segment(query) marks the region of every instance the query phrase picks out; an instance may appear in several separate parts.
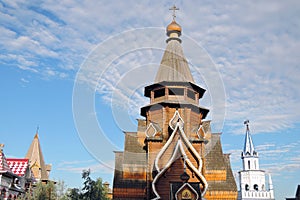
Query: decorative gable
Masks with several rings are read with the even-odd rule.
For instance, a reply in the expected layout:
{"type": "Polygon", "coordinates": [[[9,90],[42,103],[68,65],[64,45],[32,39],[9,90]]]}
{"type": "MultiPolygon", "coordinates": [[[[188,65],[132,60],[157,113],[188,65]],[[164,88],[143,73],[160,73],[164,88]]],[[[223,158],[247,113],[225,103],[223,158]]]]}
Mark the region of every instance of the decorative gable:
{"type": "Polygon", "coordinates": [[[175,195],[175,199],[178,200],[198,200],[199,198],[199,196],[197,192],[189,183],[186,183],[182,185],[177,191],[175,195]]]}

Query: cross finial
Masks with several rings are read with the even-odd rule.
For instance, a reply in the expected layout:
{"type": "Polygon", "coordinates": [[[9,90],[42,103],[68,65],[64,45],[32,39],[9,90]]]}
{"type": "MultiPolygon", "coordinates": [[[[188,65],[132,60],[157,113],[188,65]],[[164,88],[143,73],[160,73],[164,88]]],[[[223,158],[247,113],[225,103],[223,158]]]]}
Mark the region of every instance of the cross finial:
{"type": "Polygon", "coordinates": [[[249,129],[249,120],[245,120],[244,123],[246,126],[248,131],[249,129]]]}
{"type": "Polygon", "coordinates": [[[173,10],[173,15],[172,13],[173,19],[174,21],[176,17],[176,10],[179,10],[179,8],[178,8],[174,5],[168,10],[173,10]]]}

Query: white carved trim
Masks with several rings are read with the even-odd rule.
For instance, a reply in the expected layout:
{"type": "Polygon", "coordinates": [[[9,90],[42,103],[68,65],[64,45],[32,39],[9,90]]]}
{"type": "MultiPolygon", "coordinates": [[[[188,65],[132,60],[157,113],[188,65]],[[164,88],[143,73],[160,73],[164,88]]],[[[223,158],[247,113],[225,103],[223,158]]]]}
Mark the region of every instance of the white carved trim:
{"type": "MultiPolygon", "coordinates": [[[[158,167],[158,162],[161,157],[163,154],[167,149],[171,143],[175,135],[177,128],[172,132],[172,133],[170,137],[166,143],[163,147],[159,152],[155,159],[155,169],[159,172],[160,172],[159,165],[158,167]]],[[[177,124],[176,127],[178,126],[177,124]]]]}
{"type": "Polygon", "coordinates": [[[152,183],[152,189],[156,196],[153,200],[160,199],[160,197],[156,190],[155,183],[156,185],[156,182],[163,174],[172,164],[177,158],[176,153],[178,152],[180,144],[181,143],[180,140],[178,140],[171,158],[170,159],[163,169],[156,175],[152,183]]]}
{"type": "Polygon", "coordinates": [[[199,163],[199,170],[203,169],[202,168],[202,160],[200,155],[199,154],[192,145],[188,139],[186,135],[183,130],[183,128],[179,126],[179,128],[180,132],[179,132],[181,137],[182,137],[184,142],[192,152],[197,158],[199,163]]]}
{"type": "Polygon", "coordinates": [[[157,131],[155,127],[152,122],[148,125],[148,126],[145,132],[146,137],[154,137],[157,133],[157,131]],[[151,127],[155,130],[154,134],[151,136],[147,134],[147,133],[151,127]]]}
{"type": "Polygon", "coordinates": [[[184,121],[181,117],[178,111],[179,110],[176,110],[173,116],[169,122],[169,125],[172,130],[174,130],[176,126],[177,122],[176,123],[174,128],[172,122],[174,121],[176,116],[181,120],[178,122],[181,122],[180,126],[181,124],[183,128],[184,122],[184,121]]]}
{"type": "Polygon", "coordinates": [[[196,133],[199,139],[201,139],[201,135],[200,137],[199,132],[200,131],[202,130],[204,134],[204,139],[205,137],[205,132],[203,127],[201,123],[196,133]]]}
{"type": "MultiPolygon", "coordinates": [[[[195,154],[198,160],[199,164],[198,170],[196,167],[195,167],[186,155],[184,149],[182,145],[181,146],[181,150],[185,155],[187,159],[186,160],[187,165],[192,168],[192,169],[200,178],[203,182],[204,188],[202,195],[203,196],[204,196],[208,188],[208,184],[205,178],[202,174],[201,172],[202,168],[202,160],[199,154],[198,153],[188,140],[188,139],[184,133],[183,131],[182,137],[183,139],[187,141],[187,143],[185,142],[190,150],[195,154]]],[[[180,130],[180,134],[182,132],[183,130],[180,130]]],[[[179,127],[180,129],[182,128],[180,127],[179,127]]]]}
{"type": "Polygon", "coordinates": [[[156,182],[161,176],[171,165],[178,157],[175,158],[179,150],[181,154],[185,158],[188,165],[197,175],[201,180],[203,182],[204,188],[202,195],[203,196],[204,196],[206,192],[208,187],[208,183],[204,177],[201,173],[202,167],[202,160],[200,155],[199,154],[189,141],[183,129],[184,122],[181,117],[178,111],[176,110],[173,117],[172,118],[169,123],[169,125],[173,130],[173,131],[167,142],[159,152],[155,159],[155,168],[158,172],[158,173],[155,177],[152,183],[152,189],[156,196],[157,197],[153,199],[159,199],[160,197],[156,190],[155,186],[156,182]],[[158,163],[160,159],[172,142],[178,130],[179,130],[179,134],[180,138],[178,140],[171,157],[168,162],[163,168],[162,170],[159,168],[158,163]],[[187,156],[181,141],[181,137],[182,138],[184,143],[187,147],[187,149],[191,150],[194,155],[195,155],[199,165],[198,169],[194,166],[187,156]],[[172,127],[172,122],[175,118],[177,116],[180,120],[176,123],[175,127],[172,127]]]}

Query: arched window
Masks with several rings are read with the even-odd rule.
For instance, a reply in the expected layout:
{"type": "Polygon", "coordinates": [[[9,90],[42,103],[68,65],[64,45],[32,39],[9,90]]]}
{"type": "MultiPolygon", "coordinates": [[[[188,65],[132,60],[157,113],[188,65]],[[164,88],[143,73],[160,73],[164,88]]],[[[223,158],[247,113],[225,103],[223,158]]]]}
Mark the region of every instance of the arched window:
{"type": "Polygon", "coordinates": [[[255,183],[253,187],[254,189],[254,190],[258,191],[258,185],[256,184],[255,183]]]}
{"type": "Polygon", "coordinates": [[[256,170],[257,168],[256,161],[254,161],[254,166],[256,170]]]}
{"type": "Polygon", "coordinates": [[[248,159],[248,169],[250,169],[250,161],[248,159]]]}
{"type": "Polygon", "coordinates": [[[249,185],[247,183],[245,186],[245,190],[248,191],[249,191],[249,185]]]}

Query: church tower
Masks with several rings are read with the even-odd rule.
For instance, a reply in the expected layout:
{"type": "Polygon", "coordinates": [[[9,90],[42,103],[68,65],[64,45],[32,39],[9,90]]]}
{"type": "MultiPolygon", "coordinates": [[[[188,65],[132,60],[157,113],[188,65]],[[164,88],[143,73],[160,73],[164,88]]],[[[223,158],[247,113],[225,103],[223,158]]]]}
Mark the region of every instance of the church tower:
{"type": "Polygon", "coordinates": [[[44,158],[42,152],[40,143],[38,135],[38,131],[37,131],[31,144],[25,157],[27,159],[29,159],[29,166],[32,172],[34,177],[37,181],[48,182],[49,180],[49,176],[51,169],[51,165],[47,164],[45,164],[44,158]]]}
{"type": "Polygon", "coordinates": [[[243,165],[243,170],[239,172],[240,188],[238,200],[243,200],[260,199],[265,200],[270,199],[274,199],[274,195],[273,186],[271,178],[271,175],[269,175],[268,190],[266,188],[266,178],[265,171],[261,170],[260,171],[258,154],[255,150],[254,146],[250,132],[249,124],[249,120],[247,120],[243,123],[246,125],[246,133],[245,137],[244,148],[241,154],[241,157],[243,165]]]}
{"type": "Polygon", "coordinates": [[[138,132],[125,132],[125,140],[124,151],[115,152],[115,167],[113,191],[113,199],[162,199],[167,200],[188,199],[192,200],[209,199],[220,199],[235,200],[237,196],[236,185],[232,173],[229,160],[229,155],[223,154],[220,139],[220,134],[211,134],[209,121],[203,121],[209,112],[207,108],[199,105],[199,100],[203,97],[205,90],[196,84],[191,73],[181,45],[182,28],[176,21],[175,11],[179,9],[173,6],[173,19],[166,29],[166,33],[168,37],[166,41],[167,45],[153,84],[145,87],[144,96],[150,98],[150,103],[141,108],[141,114],[145,119],[138,120],[138,132]]]}

